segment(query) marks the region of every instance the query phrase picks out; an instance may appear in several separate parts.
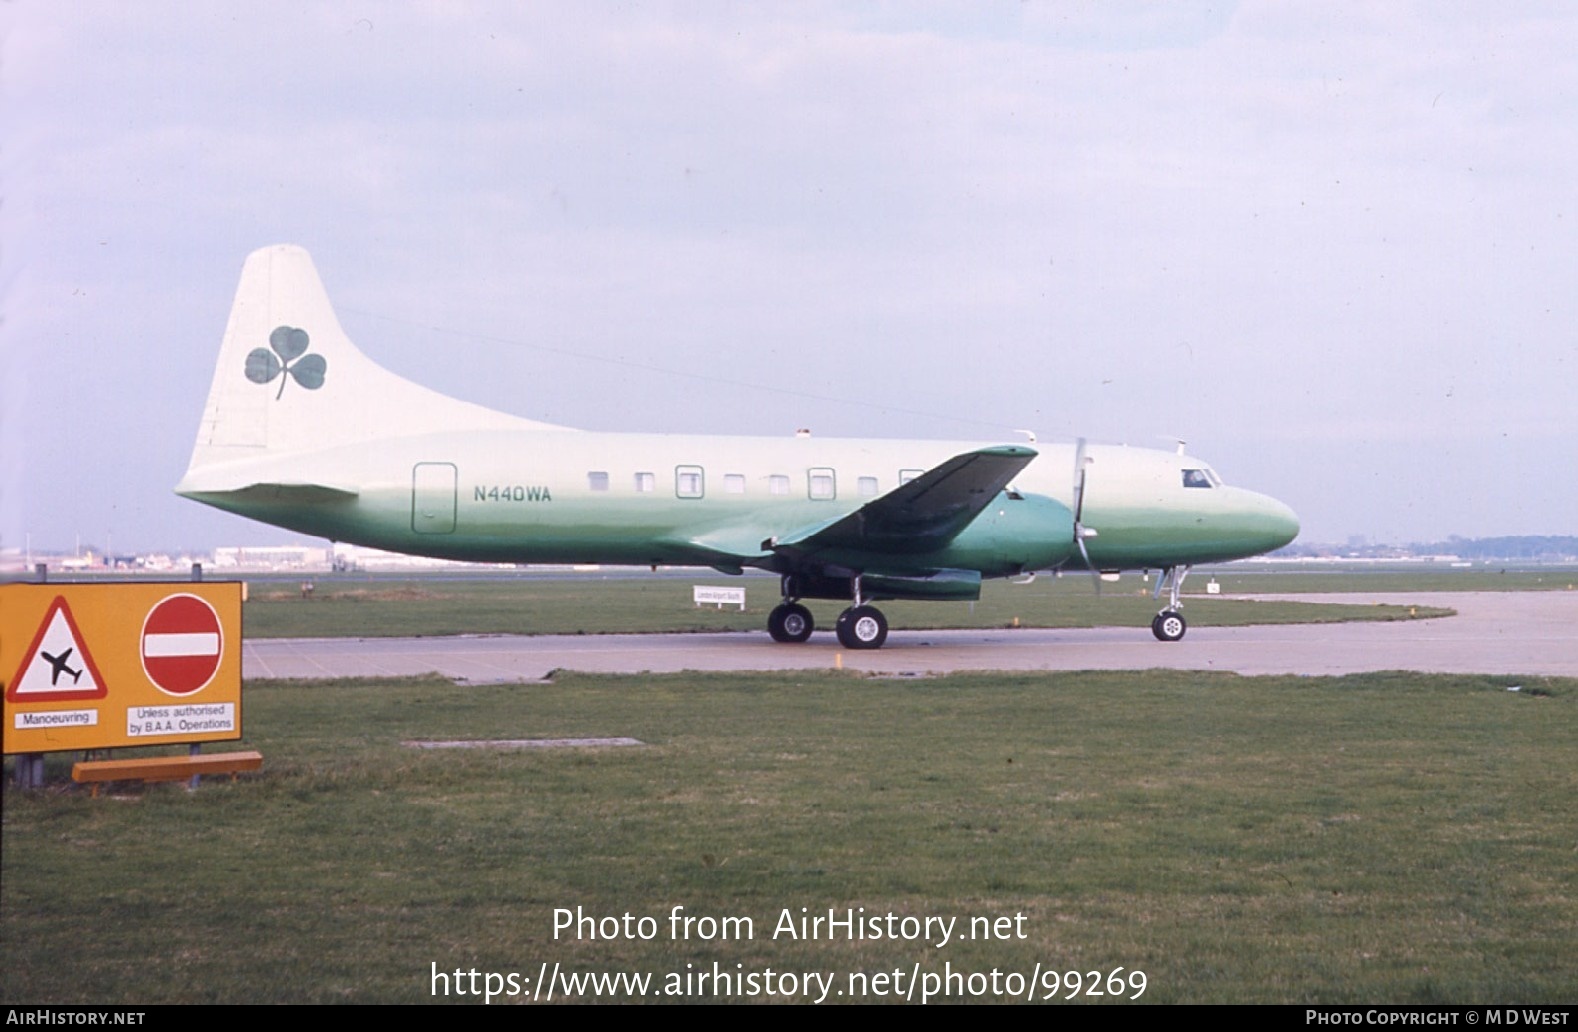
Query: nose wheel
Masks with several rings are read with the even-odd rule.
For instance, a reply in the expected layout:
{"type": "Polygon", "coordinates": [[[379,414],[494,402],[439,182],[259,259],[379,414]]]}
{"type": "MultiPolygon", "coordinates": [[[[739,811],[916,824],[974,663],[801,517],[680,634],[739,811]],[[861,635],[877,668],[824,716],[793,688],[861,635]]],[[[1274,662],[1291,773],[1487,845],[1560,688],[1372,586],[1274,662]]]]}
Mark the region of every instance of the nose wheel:
{"type": "Polygon", "coordinates": [[[1167,567],[1157,582],[1155,595],[1159,597],[1165,585],[1170,589],[1168,605],[1156,615],[1152,623],[1153,635],[1160,641],[1169,642],[1181,640],[1187,631],[1187,623],[1180,611],[1180,596],[1182,583],[1189,570],[1188,566],[1167,567]]]}
{"type": "Polygon", "coordinates": [[[1153,635],[1159,640],[1168,642],[1177,641],[1183,638],[1187,629],[1187,624],[1182,614],[1178,611],[1169,609],[1161,612],[1153,619],[1152,626],[1153,635]]]}
{"type": "Polygon", "coordinates": [[[836,622],[835,630],[840,643],[846,648],[853,650],[879,649],[887,638],[888,626],[885,616],[875,607],[867,605],[857,605],[843,611],[836,622]]]}

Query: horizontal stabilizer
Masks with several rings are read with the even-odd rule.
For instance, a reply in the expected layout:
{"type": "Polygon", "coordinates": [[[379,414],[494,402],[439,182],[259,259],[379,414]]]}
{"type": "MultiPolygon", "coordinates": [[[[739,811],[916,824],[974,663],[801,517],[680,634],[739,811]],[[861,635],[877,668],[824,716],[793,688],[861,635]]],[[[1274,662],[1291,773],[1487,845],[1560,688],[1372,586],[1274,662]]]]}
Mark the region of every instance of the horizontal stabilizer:
{"type": "Polygon", "coordinates": [[[207,489],[199,485],[182,485],[177,491],[184,496],[207,501],[215,501],[222,498],[238,503],[315,504],[354,500],[359,496],[355,489],[318,484],[253,483],[241,487],[231,488],[207,489]]]}
{"type": "Polygon", "coordinates": [[[855,549],[887,553],[921,553],[941,549],[961,533],[1038,454],[1035,450],[1022,446],[1004,444],[958,455],[847,515],[764,544],[781,553],[800,555],[825,549],[855,549]]]}

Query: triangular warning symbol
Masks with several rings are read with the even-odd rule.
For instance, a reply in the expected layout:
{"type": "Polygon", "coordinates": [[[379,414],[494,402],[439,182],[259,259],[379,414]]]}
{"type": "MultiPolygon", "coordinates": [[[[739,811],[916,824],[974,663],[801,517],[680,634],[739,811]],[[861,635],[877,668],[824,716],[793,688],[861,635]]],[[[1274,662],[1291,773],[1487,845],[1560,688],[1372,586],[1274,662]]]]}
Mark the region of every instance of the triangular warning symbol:
{"type": "Polygon", "coordinates": [[[39,702],[104,698],[108,691],[63,595],[57,596],[50,606],[29,649],[6,691],[6,698],[13,702],[39,702]]]}

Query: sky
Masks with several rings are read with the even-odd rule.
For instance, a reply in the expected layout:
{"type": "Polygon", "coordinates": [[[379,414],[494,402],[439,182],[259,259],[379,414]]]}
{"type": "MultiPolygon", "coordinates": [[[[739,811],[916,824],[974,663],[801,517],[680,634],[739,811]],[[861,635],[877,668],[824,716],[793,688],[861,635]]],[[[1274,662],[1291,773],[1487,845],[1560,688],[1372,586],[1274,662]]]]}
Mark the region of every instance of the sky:
{"type": "Polygon", "coordinates": [[[1578,9],[1567,3],[537,3],[21,3],[0,4],[0,548],[168,550],[303,540],[177,497],[243,258],[258,246],[293,242],[310,250],[348,333],[375,360],[425,386],[531,418],[592,430],[1016,440],[1015,431],[1167,448],[1180,437],[1229,482],[1279,497],[1301,515],[1304,541],[1433,541],[1452,535],[1578,534],[1578,9]]]}

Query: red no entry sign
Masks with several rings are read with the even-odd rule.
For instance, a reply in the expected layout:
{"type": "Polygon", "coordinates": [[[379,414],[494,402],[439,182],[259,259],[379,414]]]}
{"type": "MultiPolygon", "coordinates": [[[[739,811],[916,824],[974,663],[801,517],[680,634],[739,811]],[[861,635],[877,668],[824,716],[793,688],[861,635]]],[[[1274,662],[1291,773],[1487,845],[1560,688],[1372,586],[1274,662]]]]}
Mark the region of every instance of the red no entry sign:
{"type": "Polygon", "coordinates": [[[207,601],[192,594],[177,594],[166,597],[151,608],[144,623],[141,640],[142,666],[149,678],[161,691],[178,696],[190,695],[202,689],[212,680],[219,667],[223,642],[219,615],[207,601]]]}

